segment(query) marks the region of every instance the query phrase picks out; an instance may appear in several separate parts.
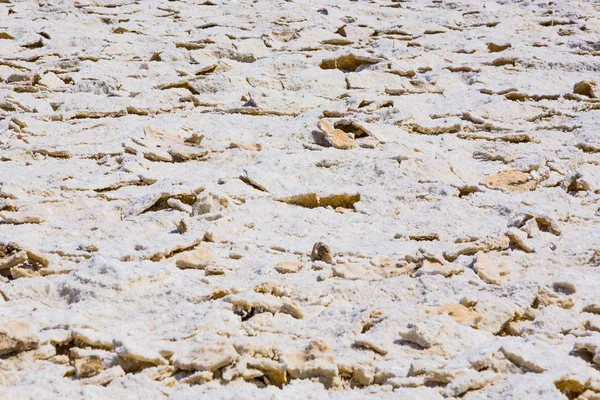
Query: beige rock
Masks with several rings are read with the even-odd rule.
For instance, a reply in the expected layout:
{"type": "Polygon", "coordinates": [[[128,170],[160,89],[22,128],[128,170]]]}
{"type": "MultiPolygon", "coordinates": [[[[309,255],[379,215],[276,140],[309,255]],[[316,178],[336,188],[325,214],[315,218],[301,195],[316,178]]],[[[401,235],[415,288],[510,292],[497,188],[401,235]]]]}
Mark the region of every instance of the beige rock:
{"type": "Polygon", "coordinates": [[[380,278],[380,276],[373,272],[367,269],[360,264],[354,263],[348,264],[338,264],[333,266],[333,276],[348,280],[373,279],[380,278]]]}
{"type": "Polygon", "coordinates": [[[27,262],[28,258],[27,251],[22,250],[5,258],[0,259],[0,271],[3,270],[9,269],[13,267],[27,262]]]}
{"type": "Polygon", "coordinates": [[[133,364],[138,364],[141,368],[147,366],[142,364],[149,364],[153,366],[164,365],[168,364],[168,361],[158,352],[133,342],[131,339],[124,341],[115,341],[115,353],[121,358],[133,364]]]}
{"type": "Polygon", "coordinates": [[[367,333],[363,334],[357,336],[354,343],[355,345],[364,347],[372,350],[377,353],[382,355],[386,355],[389,351],[384,344],[383,345],[379,339],[371,334],[367,333]]]}
{"type": "Polygon", "coordinates": [[[355,147],[354,138],[347,133],[339,129],[335,129],[331,124],[324,120],[319,120],[317,125],[323,135],[323,141],[322,143],[335,148],[345,150],[355,147]]]}
{"type": "Polygon", "coordinates": [[[600,364],[600,338],[598,335],[594,335],[594,336],[577,340],[574,346],[574,350],[584,350],[590,353],[593,357],[592,361],[597,364],[600,364]]]}
{"type": "Polygon", "coordinates": [[[11,268],[10,270],[10,274],[13,279],[26,278],[30,278],[37,277],[41,275],[39,271],[35,267],[27,265],[28,266],[22,265],[24,266],[16,266],[11,268]]]}
{"type": "Polygon", "coordinates": [[[225,341],[211,342],[197,344],[192,346],[186,350],[176,351],[173,355],[171,361],[176,368],[189,371],[214,371],[230,364],[239,357],[233,346],[225,341]]]}
{"type": "Polygon", "coordinates": [[[535,248],[531,242],[528,238],[526,233],[518,229],[515,228],[511,228],[506,232],[506,236],[510,239],[512,245],[517,248],[525,252],[530,253],[535,252],[535,248]]]}
{"type": "Polygon", "coordinates": [[[495,334],[501,331],[505,324],[511,321],[515,318],[519,311],[516,306],[507,300],[502,299],[498,299],[492,301],[488,300],[479,300],[473,308],[475,312],[479,313],[482,317],[479,321],[476,326],[477,329],[491,332],[495,334]]]}
{"type": "Polygon", "coordinates": [[[39,82],[42,85],[52,90],[59,88],[65,85],[65,84],[56,74],[52,72],[48,72],[42,76],[39,82]]]}
{"type": "Polygon", "coordinates": [[[366,66],[375,64],[379,62],[379,60],[374,58],[362,56],[351,53],[332,59],[326,59],[321,62],[320,67],[323,69],[339,69],[344,71],[351,72],[355,71],[362,66],[366,66]]]}
{"type": "Polygon", "coordinates": [[[577,94],[591,98],[597,98],[597,86],[596,82],[590,81],[582,81],[575,83],[573,89],[573,93],[577,94]]]}
{"type": "Polygon", "coordinates": [[[282,274],[296,273],[297,272],[302,268],[302,264],[298,262],[281,262],[277,264],[276,264],[274,268],[276,271],[282,274]]]}
{"type": "Polygon", "coordinates": [[[341,209],[353,210],[356,202],[360,201],[360,194],[350,193],[333,194],[328,196],[319,196],[317,193],[311,192],[281,198],[277,200],[290,204],[301,206],[306,208],[327,207],[335,208],[337,211],[341,209]]]}
{"type": "Polygon", "coordinates": [[[72,331],[72,336],[75,341],[94,348],[107,349],[109,350],[114,348],[114,343],[112,338],[108,335],[91,329],[83,328],[74,328],[72,331]]]}
{"type": "Polygon", "coordinates": [[[448,316],[441,315],[428,318],[428,319],[422,322],[407,324],[406,328],[400,332],[400,336],[405,340],[415,343],[424,348],[429,348],[433,346],[436,338],[440,331],[447,322],[448,316]]]}
{"type": "Polygon", "coordinates": [[[527,192],[535,189],[537,182],[530,177],[530,175],[517,170],[505,170],[496,174],[490,175],[485,178],[485,185],[493,189],[503,189],[512,192],[527,192]]]}
{"type": "Polygon", "coordinates": [[[560,370],[561,366],[561,359],[553,355],[555,353],[549,345],[538,341],[533,341],[529,343],[521,343],[516,341],[512,341],[503,345],[500,350],[506,357],[510,361],[519,366],[537,373],[540,373],[551,370],[560,370]]]}
{"type": "Polygon", "coordinates": [[[510,267],[506,264],[509,262],[505,260],[496,252],[489,252],[487,253],[481,252],[476,253],[476,259],[473,265],[473,269],[482,280],[488,284],[501,285],[507,281],[507,276],[510,272],[510,267]]]}
{"type": "Polygon", "coordinates": [[[29,322],[21,320],[10,320],[0,317],[0,355],[5,355],[9,354],[37,348],[39,345],[39,340],[37,332],[29,322]]]}
{"type": "Polygon", "coordinates": [[[339,372],[337,365],[334,361],[332,350],[330,344],[324,338],[311,341],[305,348],[303,353],[290,355],[289,353],[286,358],[288,365],[288,372],[292,378],[306,379],[314,377],[332,379],[338,376],[339,372]]]}
{"type": "Polygon", "coordinates": [[[262,149],[262,145],[258,143],[250,144],[243,144],[234,142],[230,142],[229,148],[239,148],[250,151],[261,151],[262,149]]]}
{"type": "Polygon", "coordinates": [[[212,380],[214,375],[212,371],[199,371],[182,379],[181,382],[191,385],[202,384],[208,382],[212,380]]]}
{"type": "Polygon", "coordinates": [[[75,360],[74,365],[76,370],[76,374],[78,378],[88,378],[100,374],[104,369],[101,358],[97,355],[88,356],[79,358],[75,360]]]}
{"type": "Polygon", "coordinates": [[[0,213],[0,217],[5,223],[10,224],[18,225],[23,224],[39,224],[45,221],[45,218],[42,216],[34,213],[22,212],[11,212],[5,211],[0,213]]]}
{"type": "Polygon", "coordinates": [[[181,253],[175,257],[177,267],[184,269],[203,269],[207,267],[216,263],[215,259],[210,248],[204,246],[200,246],[190,251],[181,253]]]}
{"type": "Polygon", "coordinates": [[[446,391],[447,394],[454,397],[462,395],[468,391],[481,389],[503,378],[502,374],[499,374],[493,371],[484,371],[480,372],[472,372],[456,378],[447,386],[446,391]]]}
{"type": "Polygon", "coordinates": [[[97,375],[86,378],[80,380],[81,383],[85,385],[91,385],[102,386],[106,385],[114,380],[125,376],[125,371],[119,366],[116,366],[106,369],[97,375]]]}
{"type": "Polygon", "coordinates": [[[461,274],[464,270],[462,266],[434,261],[424,260],[421,266],[414,274],[415,277],[426,275],[440,275],[445,277],[449,277],[455,275],[461,274]]]}
{"type": "Polygon", "coordinates": [[[288,382],[287,375],[287,364],[279,362],[269,359],[263,358],[258,359],[250,359],[248,362],[248,367],[256,369],[260,371],[266,376],[267,376],[270,382],[275,385],[280,386],[288,382]]]}

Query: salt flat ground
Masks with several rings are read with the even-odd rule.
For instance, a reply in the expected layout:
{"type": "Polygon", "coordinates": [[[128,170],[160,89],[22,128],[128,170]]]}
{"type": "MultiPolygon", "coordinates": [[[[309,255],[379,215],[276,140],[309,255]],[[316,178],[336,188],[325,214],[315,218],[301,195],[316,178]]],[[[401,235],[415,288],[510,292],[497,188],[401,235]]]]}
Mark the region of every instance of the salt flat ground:
{"type": "Polygon", "coordinates": [[[1,1],[0,11],[0,397],[8,399],[201,399],[439,399],[599,399],[600,393],[600,4],[594,1],[264,0],[80,0],[1,1]]]}

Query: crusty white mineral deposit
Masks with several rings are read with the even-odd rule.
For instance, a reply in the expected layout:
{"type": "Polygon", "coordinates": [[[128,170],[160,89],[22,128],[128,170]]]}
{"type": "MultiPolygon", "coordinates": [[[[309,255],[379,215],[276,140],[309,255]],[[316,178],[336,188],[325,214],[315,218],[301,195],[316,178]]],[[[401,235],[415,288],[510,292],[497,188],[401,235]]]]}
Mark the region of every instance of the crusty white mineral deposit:
{"type": "Polygon", "coordinates": [[[600,399],[600,2],[589,0],[0,0],[0,398],[5,399],[441,399],[600,399]]]}

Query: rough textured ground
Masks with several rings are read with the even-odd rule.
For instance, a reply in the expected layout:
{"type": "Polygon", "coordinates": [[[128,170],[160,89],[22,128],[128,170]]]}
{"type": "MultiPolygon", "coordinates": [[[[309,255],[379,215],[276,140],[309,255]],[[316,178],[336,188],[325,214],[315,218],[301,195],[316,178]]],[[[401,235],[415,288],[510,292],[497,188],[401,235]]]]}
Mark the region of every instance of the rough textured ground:
{"type": "Polygon", "coordinates": [[[0,397],[10,399],[105,398],[356,399],[431,399],[460,396],[464,399],[599,399],[600,390],[600,4],[594,1],[499,1],[200,0],[170,1],[146,0],[0,0],[0,397]]]}

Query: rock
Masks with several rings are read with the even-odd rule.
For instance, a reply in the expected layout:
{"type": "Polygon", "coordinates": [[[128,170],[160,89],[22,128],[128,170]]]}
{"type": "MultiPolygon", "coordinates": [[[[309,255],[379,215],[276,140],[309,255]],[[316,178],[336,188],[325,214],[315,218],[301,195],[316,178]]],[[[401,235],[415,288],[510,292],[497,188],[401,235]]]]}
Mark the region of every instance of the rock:
{"type": "Polygon", "coordinates": [[[381,277],[373,272],[368,270],[360,264],[354,263],[349,264],[338,264],[333,267],[333,276],[348,280],[373,279],[381,277]]]}
{"type": "Polygon", "coordinates": [[[297,305],[289,301],[284,301],[271,295],[264,295],[252,292],[245,293],[226,296],[223,300],[233,305],[233,312],[241,316],[242,320],[246,320],[257,314],[267,312],[274,314],[280,312],[288,314],[297,319],[301,319],[304,315],[297,305]]]}
{"type": "Polygon", "coordinates": [[[188,376],[181,380],[181,382],[187,384],[191,385],[195,385],[204,383],[208,382],[212,380],[214,375],[212,371],[199,371],[195,373],[192,373],[194,374],[188,376]]]}
{"type": "Polygon", "coordinates": [[[72,331],[72,336],[75,341],[91,347],[96,348],[111,350],[114,348],[114,343],[112,338],[108,335],[91,329],[81,328],[74,328],[72,331]]]}
{"type": "Polygon", "coordinates": [[[338,376],[339,372],[338,368],[335,362],[330,344],[325,339],[317,339],[310,342],[305,348],[303,353],[297,354],[287,354],[286,359],[288,365],[287,370],[292,378],[301,379],[319,378],[332,379],[338,376]]]}
{"type": "Polygon", "coordinates": [[[77,378],[88,378],[100,374],[104,369],[101,358],[96,355],[79,358],[75,360],[74,364],[76,372],[77,378]]]}
{"type": "Polygon", "coordinates": [[[190,205],[186,204],[179,200],[175,198],[170,198],[167,200],[167,204],[171,207],[180,211],[190,214],[192,213],[193,209],[190,205]]]}
{"type": "Polygon", "coordinates": [[[10,224],[18,225],[23,224],[39,224],[45,221],[44,217],[33,213],[21,212],[10,212],[4,211],[6,212],[0,212],[0,217],[5,223],[10,224]]]}
{"type": "Polygon", "coordinates": [[[530,177],[530,175],[517,170],[505,170],[496,174],[490,175],[486,177],[485,182],[486,186],[493,189],[503,189],[512,192],[527,192],[535,189],[537,182],[530,177]]]}
{"type": "Polygon", "coordinates": [[[0,317],[0,356],[10,355],[10,354],[37,348],[39,345],[38,333],[29,322],[21,320],[10,320],[0,317]]]}
{"type": "Polygon", "coordinates": [[[331,207],[337,210],[343,209],[350,210],[354,210],[355,204],[360,201],[360,194],[354,194],[346,193],[334,194],[327,196],[320,196],[313,192],[311,193],[306,193],[278,199],[278,201],[307,208],[327,207],[331,207]]]}
{"type": "Polygon", "coordinates": [[[574,350],[584,350],[588,352],[593,356],[592,361],[597,364],[600,364],[600,336],[596,335],[586,338],[582,338],[576,341],[574,346],[574,350]]]}
{"type": "Polygon", "coordinates": [[[485,283],[496,285],[501,285],[507,281],[507,276],[510,272],[510,268],[507,264],[508,261],[504,261],[497,252],[489,252],[487,253],[481,252],[476,253],[476,259],[473,268],[476,273],[485,283]]]}
{"type": "Polygon", "coordinates": [[[496,298],[492,300],[488,299],[484,300],[480,299],[472,309],[483,317],[481,319],[477,324],[476,329],[483,330],[496,334],[501,331],[505,324],[513,320],[518,312],[517,307],[509,301],[501,298],[496,298]]]}
{"type": "Polygon", "coordinates": [[[447,278],[451,276],[460,274],[465,270],[462,266],[434,261],[424,260],[421,266],[414,274],[415,277],[419,277],[425,275],[439,275],[447,278]]]}
{"type": "Polygon", "coordinates": [[[411,323],[407,324],[406,328],[400,332],[400,336],[405,340],[412,342],[424,348],[429,348],[434,345],[437,336],[442,328],[447,322],[448,316],[442,315],[428,318],[427,320],[417,323],[411,323]]]}
{"type": "Polygon", "coordinates": [[[321,242],[316,242],[313,247],[311,254],[311,259],[314,261],[322,261],[329,264],[333,264],[333,257],[329,246],[321,242]]]}
{"type": "Polygon", "coordinates": [[[591,98],[597,98],[597,86],[596,82],[590,81],[581,81],[574,84],[573,89],[573,93],[591,98]]]}
{"type": "Polygon", "coordinates": [[[506,357],[509,360],[520,367],[525,368],[533,372],[540,373],[552,370],[560,370],[564,357],[556,357],[556,353],[551,346],[539,341],[533,341],[526,343],[515,341],[511,341],[501,346],[500,350],[506,357]]]}
{"type": "Polygon", "coordinates": [[[106,369],[97,375],[87,378],[79,380],[82,384],[87,385],[104,386],[116,379],[121,378],[125,375],[125,371],[119,366],[116,366],[106,369]]]}
{"type": "Polygon", "coordinates": [[[262,145],[258,143],[252,144],[242,144],[234,142],[230,142],[229,148],[233,149],[234,148],[239,148],[250,151],[261,151],[262,149],[262,145]]]}
{"type": "Polygon", "coordinates": [[[182,162],[201,159],[207,155],[209,151],[197,148],[197,143],[181,140],[174,135],[165,132],[159,129],[148,126],[144,128],[144,139],[132,139],[123,143],[123,146],[127,152],[135,154],[141,153],[147,160],[158,162],[182,162]]]}
{"type": "Polygon", "coordinates": [[[368,333],[362,334],[357,336],[354,343],[357,347],[358,346],[364,347],[370,349],[379,354],[384,355],[388,354],[388,350],[385,345],[382,344],[380,340],[373,336],[368,333]]]}
{"type": "Polygon", "coordinates": [[[192,250],[180,253],[173,258],[176,260],[176,266],[183,269],[203,269],[216,263],[215,259],[210,248],[204,246],[200,246],[192,250]]]}
{"type": "Polygon", "coordinates": [[[138,371],[152,366],[167,365],[169,362],[158,352],[133,342],[131,339],[123,341],[115,341],[115,351],[119,358],[123,360],[123,365],[127,366],[123,368],[127,371],[138,371]]]}
{"type": "Polygon", "coordinates": [[[456,378],[447,386],[446,391],[447,395],[454,397],[460,396],[471,390],[478,390],[499,380],[504,376],[493,371],[483,371],[481,372],[472,372],[456,378]]]}
{"type": "Polygon", "coordinates": [[[65,84],[56,74],[52,72],[47,72],[49,73],[44,74],[40,80],[39,83],[44,86],[45,86],[50,89],[53,90],[65,85],[65,84]]]}
{"type": "Polygon", "coordinates": [[[321,69],[338,69],[347,72],[353,72],[364,66],[372,65],[378,63],[380,60],[374,58],[357,55],[351,53],[332,59],[324,59],[320,64],[321,69]]]}
{"type": "Polygon", "coordinates": [[[21,250],[16,253],[9,256],[0,260],[0,271],[3,270],[9,269],[13,267],[27,262],[28,258],[27,251],[21,250]]]}
{"type": "Polygon", "coordinates": [[[172,356],[171,361],[174,366],[179,369],[189,371],[213,371],[226,366],[234,362],[239,357],[233,346],[225,341],[219,341],[212,343],[200,343],[192,346],[186,350],[177,351],[172,356]]]}
{"type": "Polygon", "coordinates": [[[324,120],[319,120],[317,125],[323,137],[317,140],[317,144],[321,144],[343,150],[351,149],[355,147],[354,138],[347,133],[340,129],[336,129],[330,124],[324,120]]]}
{"type": "Polygon", "coordinates": [[[530,253],[535,252],[535,249],[528,239],[527,234],[524,232],[515,228],[511,228],[506,232],[506,236],[510,239],[511,244],[515,247],[525,252],[530,253]]]}
{"type": "Polygon", "coordinates": [[[276,264],[274,268],[278,273],[284,274],[295,273],[299,271],[302,267],[302,264],[298,262],[281,262],[277,264],[276,264]]]}
{"type": "Polygon", "coordinates": [[[487,44],[488,51],[491,53],[500,52],[501,52],[511,47],[511,45],[510,43],[502,44],[498,44],[491,42],[487,44]]]}

